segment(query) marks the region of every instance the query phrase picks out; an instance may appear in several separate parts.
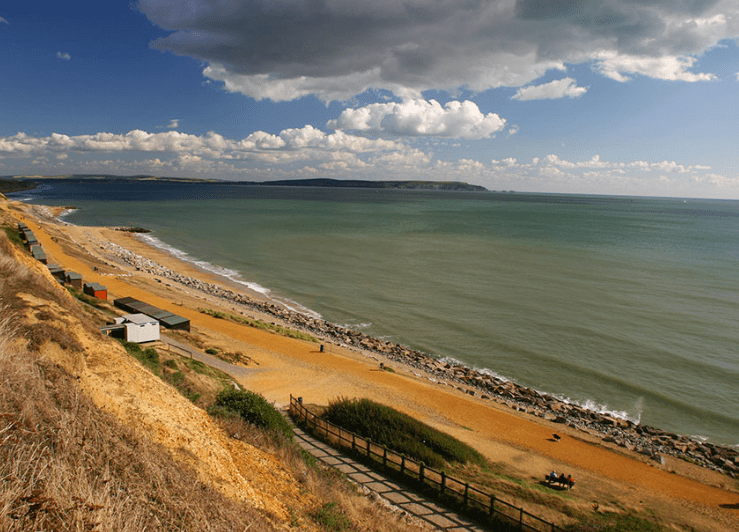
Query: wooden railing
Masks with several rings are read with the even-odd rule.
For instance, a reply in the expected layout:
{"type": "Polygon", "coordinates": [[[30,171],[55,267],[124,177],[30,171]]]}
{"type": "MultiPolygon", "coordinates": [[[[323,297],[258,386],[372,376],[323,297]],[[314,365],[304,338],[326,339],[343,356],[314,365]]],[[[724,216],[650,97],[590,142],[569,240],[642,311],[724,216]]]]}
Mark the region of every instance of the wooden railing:
{"type": "Polygon", "coordinates": [[[409,457],[397,453],[318,417],[303,406],[302,401],[290,395],[290,414],[299,420],[316,436],[336,447],[350,448],[353,452],[393,473],[422,486],[426,492],[434,494],[439,500],[452,502],[461,512],[479,519],[502,522],[520,531],[539,532],[560,532],[559,527],[528,512],[521,508],[504,501],[467,483],[449,476],[409,457]]]}

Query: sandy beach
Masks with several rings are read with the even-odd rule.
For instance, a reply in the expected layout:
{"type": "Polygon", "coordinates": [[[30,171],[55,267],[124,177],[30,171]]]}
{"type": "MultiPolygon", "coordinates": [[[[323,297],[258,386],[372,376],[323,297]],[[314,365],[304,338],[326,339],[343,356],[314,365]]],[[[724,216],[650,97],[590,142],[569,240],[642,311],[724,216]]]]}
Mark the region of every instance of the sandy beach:
{"type": "MultiPolygon", "coordinates": [[[[416,368],[385,360],[378,354],[327,342],[323,353],[316,343],[286,337],[205,315],[199,309],[212,309],[271,322],[279,321],[272,316],[150,274],[123,263],[105,249],[110,242],[177,272],[263,301],[264,296],[181,261],[166,252],[147,245],[133,234],[106,228],[68,226],[30,205],[13,204],[14,215],[32,228],[51,261],[83,275],[84,280],[106,285],[110,301],[127,295],[190,319],[193,329],[188,338],[205,346],[241,353],[250,358],[248,376],[237,379],[241,386],[258,392],[281,407],[288,403],[290,395],[303,397],[305,403],[323,405],[339,397],[364,397],[389,404],[474,446],[492,461],[501,464],[509,475],[537,483],[552,469],[569,472],[577,481],[577,488],[571,492],[572,504],[586,512],[597,506],[600,510],[652,510],[658,517],[687,524],[698,530],[739,530],[739,486],[736,480],[668,455],[660,462],[605,442],[594,434],[512,410],[503,405],[466,394],[455,387],[441,384],[416,368]],[[379,369],[380,361],[393,366],[394,373],[379,369]],[[559,442],[552,439],[553,432],[563,436],[559,442]]],[[[544,518],[559,519],[556,511],[541,507],[533,510],[544,518]]]]}

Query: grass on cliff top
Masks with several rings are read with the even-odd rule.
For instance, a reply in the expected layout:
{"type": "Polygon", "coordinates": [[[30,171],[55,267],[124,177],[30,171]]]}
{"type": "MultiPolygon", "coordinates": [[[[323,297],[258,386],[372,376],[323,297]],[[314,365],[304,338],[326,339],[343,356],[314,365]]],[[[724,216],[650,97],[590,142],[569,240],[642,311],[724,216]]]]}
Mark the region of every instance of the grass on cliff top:
{"type": "Polygon", "coordinates": [[[200,308],[200,312],[207,315],[220,319],[228,320],[237,323],[260,329],[267,330],[283,336],[318,343],[318,339],[307,333],[293,330],[277,325],[267,323],[260,320],[256,320],[230,314],[210,309],[200,308]]]}
{"type": "Polygon", "coordinates": [[[321,417],[345,429],[356,433],[378,444],[405,455],[436,469],[441,469],[446,463],[472,463],[481,465],[487,462],[480,453],[468,445],[411,417],[392,408],[367,399],[347,399],[343,398],[330,403],[321,417]]]}
{"type": "Polygon", "coordinates": [[[154,374],[177,389],[177,391],[196,405],[206,408],[214,401],[217,394],[231,384],[232,380],[230,376],[220,370],[207,366],[201,362],[164,351],[160,352],[151,347],[145,348],[136,343],[119,340],[128,353],[154,374]]]}

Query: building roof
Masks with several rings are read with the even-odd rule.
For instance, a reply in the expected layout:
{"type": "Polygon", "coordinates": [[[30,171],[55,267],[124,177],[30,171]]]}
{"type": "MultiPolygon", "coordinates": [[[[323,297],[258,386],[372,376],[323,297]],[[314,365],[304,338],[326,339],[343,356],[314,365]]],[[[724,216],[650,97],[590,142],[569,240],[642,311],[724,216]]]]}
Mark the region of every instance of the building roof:
{"type": "Polygon", "coordinates": [[[159,321],[167,326],[173,326],[185,323],[189,323],[189,319],[179,316],[175,315],[171,315],[160,319],[159,321]]]}
{"type": "Polygon", "coordinates": [[[126,321],[136,324],[141,325],[153,323],[159,324],[157,320],[143,314],[130,314],[122,316],[126,321]]]}

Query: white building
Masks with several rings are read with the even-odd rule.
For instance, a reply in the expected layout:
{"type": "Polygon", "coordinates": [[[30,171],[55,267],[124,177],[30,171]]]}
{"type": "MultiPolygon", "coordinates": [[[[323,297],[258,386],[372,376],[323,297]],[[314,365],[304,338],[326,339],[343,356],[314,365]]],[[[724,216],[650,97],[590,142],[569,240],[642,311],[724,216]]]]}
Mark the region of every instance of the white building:
{"type": "Polygon", "coordinates": [[[160,338],[159,321],[144,314],[129,314],[114,319],[115,323],[101,328],[101,331],[113,337],[122,337],[129,342],[141,343],[154,341],[158,341],[160,338]]]}

